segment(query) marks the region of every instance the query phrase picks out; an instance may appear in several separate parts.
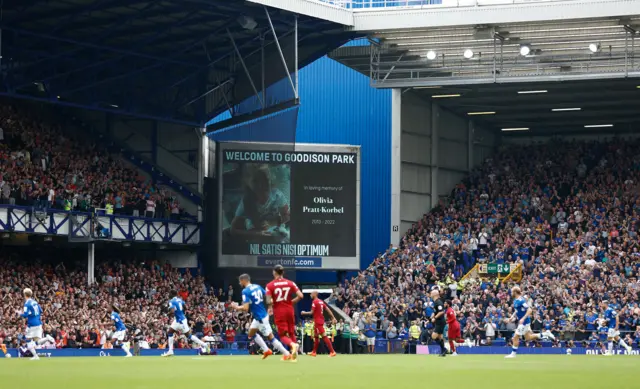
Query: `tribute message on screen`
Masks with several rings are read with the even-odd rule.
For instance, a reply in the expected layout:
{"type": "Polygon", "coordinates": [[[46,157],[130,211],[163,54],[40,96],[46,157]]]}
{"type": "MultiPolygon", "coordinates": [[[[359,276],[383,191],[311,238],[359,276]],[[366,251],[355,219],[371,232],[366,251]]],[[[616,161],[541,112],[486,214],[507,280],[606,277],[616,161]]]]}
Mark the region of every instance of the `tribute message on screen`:
{"type": "Polygon", "coordinates": [[[277,151],[269,150],[223,149],[221,158],[222,166],[221,192],[222,212],[222,255],[238,255],[287,257],[356,257],[357,195],[357,185],[358,153],[277,151]]]}

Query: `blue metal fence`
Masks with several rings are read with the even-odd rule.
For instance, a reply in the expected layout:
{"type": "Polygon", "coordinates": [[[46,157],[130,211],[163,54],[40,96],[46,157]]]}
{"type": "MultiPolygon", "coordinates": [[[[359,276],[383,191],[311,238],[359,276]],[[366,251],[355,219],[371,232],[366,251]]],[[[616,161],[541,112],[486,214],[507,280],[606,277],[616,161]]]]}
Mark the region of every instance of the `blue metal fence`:
{"type": "Polygon", "coordinates": [[[115,214],[111,215],[82,212],[71,212],[60,210],[8,205],[0,205],[0,232],[15,233],[23,233],[60,236],[68,236],[71,241],[89,241],[93,239],[104,239],[124,241],[153,242],[157,243],[195,245],[200,244],[200,224],[195,222],[163,219],[154,219],[115,214]]]}
{"type": "Polygon", "coordinates": [[[320,0],[323,2],[338,6],[343,8],[356,10],[360,9],[394,7],[422,7],[432,5],[437,5],[442,4],[442,0],[320,0]]]}
{"type": "MultiPolygon", "coordinates": [[[[211,348],[210,353],[204,355],[201,349],[174,349],[175,356],[233,355],[247,355],[260,353],[255,345],[246,341],[237,342],[210,342],[211,348]]],[[[423,345],[405,340],[396,339],[392,340],[378,339],[375,345],[375,353],[382,354],[417,354],[421,355],[438,354],[440,350],[438,345],[423,345]]],[[[39,349],[37,354],[41,357],[124,357],[125,353],[120,349],[102,349],[98,348],[82,349],[67,349],[39,349]]],[[[565,354],[588,355],[602,355],[603,351],[593,345],[569,348],[564,342],[556,347],[519,347],[518,354],[556,355],[565,354]]],[[[504,346],[481,346],[477,347],[459,346],[456,351],[460,354],[493,355],[508,355],[512,348],[504,346]]],[[[340,347],[338,351],[345,353],[363,354],[368,352],[364,342],[352,341],[353,348],[340,347]]],[[[140,349],[136,354],[140,356],[160,356],[167,349],[140,349]]],[[[640,356],[640,350],[637,346],[630,353],[619,348],[613,349],[613,354],[620,355],[625,354],[635,356],[640,356]]],[[[19,349],[10,349],[6,352],[13,357],[20,357],[19,349]]],[[[334,345],[341,346],[342,339],[337,338],[334,345]]],[[[0,357],[6,356],[0,349],[0,357]]]]}

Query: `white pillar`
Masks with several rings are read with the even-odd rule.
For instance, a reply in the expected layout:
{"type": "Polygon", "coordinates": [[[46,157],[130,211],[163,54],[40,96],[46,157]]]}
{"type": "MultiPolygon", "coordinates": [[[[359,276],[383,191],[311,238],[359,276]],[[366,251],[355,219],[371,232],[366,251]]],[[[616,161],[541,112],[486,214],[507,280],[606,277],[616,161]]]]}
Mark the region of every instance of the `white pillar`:
{"type": "Polygon", "coordinates": [[[440,109],[438,105],[432,102],[431,119],[431,209],[435,208],[439,202],[438,178],[439,170],[438,156],[439,140],[439,125],[440,109]]]}
{"type": "Polygon", "coordinates": [[[88,244],[88,270],[87,277],[88,285],[92,285],[94,283],[95,279],[95,245],[93,242],[88,244]]]}
{"type": "Polygon", "coordinates": [[[398,88],[392,89],[391,108],[391,201],[391,229],[390,240],[391,244],[398,244],[400,239],[401,211],[401,133],[402,135],[401,120],[402,90],[398,88]]]}
{"type": "MultiPolygon", "coordinates": [[[[208,177],[209,159],[209,139],[206,135],[206,128],[202,128],[198,129],[200,138],[199,140],[198,153],[198,192],[204,196],[204,181],[205,177],[208,177]]],[[[203,222],[203,210],[202,206],[198,206],[198,221],[203,222]]]]}

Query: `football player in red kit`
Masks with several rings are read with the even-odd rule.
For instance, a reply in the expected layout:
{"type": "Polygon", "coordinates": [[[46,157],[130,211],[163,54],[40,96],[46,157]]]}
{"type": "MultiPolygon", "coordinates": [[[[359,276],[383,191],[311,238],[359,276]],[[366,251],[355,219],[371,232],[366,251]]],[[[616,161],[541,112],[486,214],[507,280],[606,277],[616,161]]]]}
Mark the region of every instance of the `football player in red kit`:
{"type": "Polygon", "coordinates": [[[335,357],[336,353],[333,348],[331,341],[325,333],[324,324],[325,323],[324,314],[325,310],[331,318],[333,324],[335,324],[336,320],[331,310],[326,308],[326,304],[322,300],[318,298],[318,292],[314,290],[311,294],[313,300],[311,310],[311,312],[301,312],[302,315],[312,315],[314,320],[315,332],[315,338],[313,352],[308,355],[315,357],[319,346],[320,339],[322,337],[330,353],[329,357],[335,357]]]}
{"type": "Polygon", "coordinates": [[[453,356],[457,356],[456,348],[454,343],[462,343],[463,339],[461,337],[461,330],[460,325],[456,317],[456,313],[452,307],[452,303],[450,300],[446,300],[444,304],[446,309],[445,314],[446,320],[448,327],[448,338],[450,347],[451,355],[453,356]]]}
{"type": "Polygon", "coordinates": [[[293,361],[297,360],[299,346],[297,343],[295,331],[295,314],[293,305],[303,298],[303,295],[295,283],[284,278],[284,268],[280,265],[275,265],[273,272],[274,280],[266,285],[267,304],[268,310],[273,312],[275,322],[280,340],[284,345],[290,348],[293,361]]]}

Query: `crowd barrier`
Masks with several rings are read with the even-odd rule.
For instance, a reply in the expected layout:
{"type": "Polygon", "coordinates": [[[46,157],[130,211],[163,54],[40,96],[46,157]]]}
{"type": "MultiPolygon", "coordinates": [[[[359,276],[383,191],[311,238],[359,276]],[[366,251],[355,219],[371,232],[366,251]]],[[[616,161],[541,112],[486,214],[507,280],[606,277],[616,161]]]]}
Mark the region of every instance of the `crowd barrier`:
{"type": "Polygon", "coordinates": [[[559,1],[567,1],[565,0],[320,0],[321,2],[331,4],[339,7],[356,11],[363,10],[377,10],[381,8],[395,8],[399,7],[417,9],[433,6],[456,7],[497,6],[513,4],[520,4],[543,3],[559,1]]]}
{"type": "MultiPolygon", "coordinates": [[[[38,354],[41,358],[58,357],[125,357],[124,351],[120,349],[39,349],[38,354]]],[[[211,355],[250,355],[247,349],[213,349],[211,355]]],[[[148,357],[159,356],[168,350],[162,349],[144,349],[140,351],[139,356],[148,357]]],[[[174,349],[175,356],[197,356],[201,354],[198,349],[174,349]]],[[[7,352],[13,357],[19,357],[18,349],[8,349],[7,352]]],[[[5,358],[5,355],[0,349],[0,356],[5,358]]]]}
{"type": "MultiPolygon", "coordinates": [[[[408,353],[422,355],[438,354],[440,350],[438,345],[422,345],[400,340],[377,340],[375,350],[379,354],[401,354],[408,353]]],[[[38,349],[38,355],[45,358],[54,357],[125,357],[125,352],[120,349],[38,349]]],[[[602,355],[602,350],[598,348],[573,347],[569,353],[567,347],[519,347],[518,354],[553,355],[602,355]]],[[[478,346],[474,347],[460,346],[457,349],[458,354],[481,355],[508,355],[512,348],[503,346],[478,346]]],[[[230,355],[249,355],[248,344],[241,346],[235,343],[229,343],[212,349],[211,355],[225,356],[230,355]]],[[[199,349],[174,349],[175,356],[201,356],[199,349]]],[[[166,349],[141,349],[138,356],[149,357],[160,356],[166,349]]],[[[18,349],[8,349],[7,352],[13,357],[19,357],[18,349]]],[[[634,348],[630,354],[640,356],[640,349],[634,348]]],[[[362,347],[360,351],[352,350],[353,353],[366,353],[366,348],[362,347]]],[[[623,350],[615,349],[614,354],[628,354],[623,350]]],[[[6,356],[0,349],[0,357],[6,356]]]]}
{"type": "Polygon", "coordinates": [[[177,220],[158,219],[116,214],[110,215],[103,215],[86,212],[72,212],[49,208],[49,209],[0,204],[0,232],[64,236],[74,242],[88,242],[94,239],[104,239],[124,241],[131,241],[196,245],[200,243],[200,224],[196,222],[177,220]]]}
{"type": "MultiPolygon", "coordinates": [[[[431,354],[439,352],[439,346],[435,345],[422,345],[398,339],[393,340],[377,339],[375,345],[375,352],[379,354],[397,354],[402,353],[431,354]]],[[[512,350],[509,346],[502,345],[492,346],[477,346],[473,347],[461,346],[457,347],[459,353],[474,354],[508,354],[512,350]]],[[[521,347],[519,352],[527,354],[565,354],[567,349],[563,342],[563,347],[527,347],[521,347]]],[[[572,348],[572,354],[601,354],[601,350],[593,344],[591,347],[576,347],[572,348]]],[[[636,346],[631,354],[640,355],[640,351],[636,346]]],[[[365,346],[360,346],[361,352],[364,352],[365,346]]],[[[616,353],[623,353],[622,349],[620,351],[616,353]]]]}
{"type": "MultiPolygon", "coordinates": [[[[602,355],[602,351],[598,349],[579,347],[575,347],[571,349],[564,347],[553,348],[551,347],[520,347],[517,354],[550,355],[564,355],[568,354],[575,355],[602,355]]],[[[461,346],[456,348],[458,354],[479,355],[506,355],[511,353],[511,347],[480,346],[476,347],[461,346]]],[[[439,346],[431,345],[418,345],[416,349],[416,353],[421,355],[434,354],[438,354],[440,350],[439,346]]],[[[627,354],[626,351],[620,349],[613,352],[620,355],[627,354]]],[[[640,355],[640,350],[636,349],[631,351],[630,355],[640,355]]]]}

